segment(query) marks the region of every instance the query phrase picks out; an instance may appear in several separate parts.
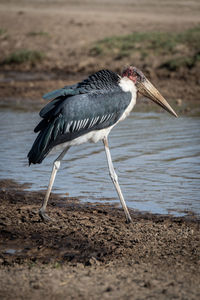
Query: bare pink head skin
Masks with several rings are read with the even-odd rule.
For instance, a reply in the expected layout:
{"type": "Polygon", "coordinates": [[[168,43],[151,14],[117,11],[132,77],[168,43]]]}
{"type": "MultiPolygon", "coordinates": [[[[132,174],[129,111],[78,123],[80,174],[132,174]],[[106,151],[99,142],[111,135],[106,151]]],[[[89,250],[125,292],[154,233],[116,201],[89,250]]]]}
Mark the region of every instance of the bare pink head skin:
{"type": "Polygon", "coordinates": [[[131,80],[136,84],[138,80],[139,81],[143,81],[145,80],[145,76],[144,75],[140,70],[135,67],[130,66],[124,70],[122,74],[122,77],[127,77],[131,80]]]}
{"type": "Polygon", "coordinates": [[[145,76],[140,70],[135,67],[131,66],[129,66],[123,71],[122,76],[122,77],[126,77],[130,79],[135,85],[136,86],[139,93],[148,98],[152,100],[157,104],[159,105],[171,114],[176,117],[178,117],[174,110],[171,107],[165,99],[160,93],[153,85],[145,76]]]}

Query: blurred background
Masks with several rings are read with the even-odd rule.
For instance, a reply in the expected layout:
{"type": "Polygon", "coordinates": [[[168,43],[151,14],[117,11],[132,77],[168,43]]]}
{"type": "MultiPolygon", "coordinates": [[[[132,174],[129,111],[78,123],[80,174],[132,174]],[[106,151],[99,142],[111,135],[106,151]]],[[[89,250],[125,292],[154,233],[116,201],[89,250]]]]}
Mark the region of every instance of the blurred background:
{"type": "Polygon", "coordinates": [[[200,47],[200,4],[198,0],[185,1],[179,0],[175,1],[171,0],[84,0],[80,1],[54,0],[20,0],[16,1],[8,0],[0,0],[0,49],[1,53],[0,64],[1,95],[4,94],[8,97],[17,97],[22,96],[28,99],[41,100],[41,94],[49,89],[60,86],[68,82],[80,80],[89,74],[103,68],[109,68],[120,73],[126,64],[135,65],[143,70],[162,90],[167,97],[177,101],[179,107],[185,101],[196,101],[200,91],[199,85],[200,47]],[[27,81],[24,86],[23,81],[27,81]]]}
{"type": "MultiPolygon", "coordinates": [[[[42,95],[47,92],[81,80],[93,72],[106,68],[120,73],[126,65],[134,65],[141,69],[158,88],[181,117],[178,121],[173,119],[148,101],[143,100],[139,101],[129,120],[125,121],[121,128],[115,130],[111,137],[111,144],[113,148],[113,157],[130,207],[164,213],[174,210],[179,214],[187,212],[199,212],[199,189],[200,169],[199,165],[200,85],[200,0],[187,1],[177,0],[89,0],[75,1],[53,0],[17,0],[0,0],[0,7],[0,122],[0,131],[2,136],[0,166],[2,171],[1,178],[10,178],[22,182],[33,182],[32,189],[46,188],[53,158],[47,159],[42,166],[27,167],[26,155],[35,137],[32,131],[38,120],[38,110],[47,103],[42,99],[42,95]]],[[[110,201],[117,200],[108,177],[104,177],[106,164],[102,144],[93,146],[83,146],[70,152],[70,162],[63,162],[64,166],[57,178],[54,188],[63,193],[67,191],[72,196],[86,193],[86,201],[98,201],[104,197],[110,201]],[[94,155],[94,166],[88,171],[91,155],[94,155]],[[108,189],[102,193],[102,184],[108,189]],[[98,171],[102,161],[102,171],[98,171]],[[67,179],[71,187],[66,186],[67,179]]]]}

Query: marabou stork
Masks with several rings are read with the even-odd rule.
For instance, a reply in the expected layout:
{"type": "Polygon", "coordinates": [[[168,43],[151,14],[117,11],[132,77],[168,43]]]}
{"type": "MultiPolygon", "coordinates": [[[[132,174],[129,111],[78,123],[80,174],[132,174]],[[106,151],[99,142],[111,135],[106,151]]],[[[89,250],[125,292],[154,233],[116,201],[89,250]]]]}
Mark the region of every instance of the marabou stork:
{"type": "Polygon", "coordinates": [[[142,72],[135,67],[130,66],[123,71],[122,76],[108,70],[101,70],[79,83],[53,91],[44,95],[43,99],[51,100],[40,112],[41,121],[33,131],[39,133],[28,155],[29,164],[41,163],[50,151],[61,143],[63,150],[54,162],[47,191],[42,206],[39,211],[40,217],[44,220],[51,220],[46,213],[46,207],[53,184],[62,159],[71,146],[81,144],[88,141],[96,143],[97,141],[102,140],[104,144],[110,175],[120,199],[122,206],[124,210],[127,222],[131,222],[131,218],[118,182],[118,178],[114,170],[108,144],[108,134],[114,126],[127,117],[135,105],[138,92],[144,96],[152,100],[177,118],[177,115],[164,98],[145,76],[142,72]]]}

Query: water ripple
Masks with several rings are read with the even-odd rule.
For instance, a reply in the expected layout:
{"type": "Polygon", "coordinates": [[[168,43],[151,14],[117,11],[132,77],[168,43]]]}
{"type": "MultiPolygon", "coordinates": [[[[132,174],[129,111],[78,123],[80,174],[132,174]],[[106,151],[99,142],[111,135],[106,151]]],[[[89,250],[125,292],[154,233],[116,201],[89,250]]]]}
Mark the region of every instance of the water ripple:
{"type": "MultiPolygon", "coordinates": [[[[129,207],[145,211],[150,211],[156,213],[171,213],[179,215],[183,211],[192,211],[200,215],[200,140],[200,118],[183,117],[178,119],[173,118],[166,114],[148,113],[132,113],[130,117],[115,127],[110,135],[110,147],[113,160],[125,198],[129,207]]],[[[31,189],[35,190],[46,188],[52,167],[52,162],[58,154],[51,155],[40,165],[33,165],[29,169],[26,156],[35,138],[33,130],[39,119],[38,114],[3,111],[0,115],[1,152],[0,161],[0,178],[11,178],[23,183],[28,181],[33,183],[31,189]]],[[[119,202],[109,176],[105,154],[102,143],[96,144],[85,144],[71,148],[64,159],[55,181],[54,191],[63,194],[67,193],[71,196],[76,196],[86,201],[112,201],[119,202]]]]}

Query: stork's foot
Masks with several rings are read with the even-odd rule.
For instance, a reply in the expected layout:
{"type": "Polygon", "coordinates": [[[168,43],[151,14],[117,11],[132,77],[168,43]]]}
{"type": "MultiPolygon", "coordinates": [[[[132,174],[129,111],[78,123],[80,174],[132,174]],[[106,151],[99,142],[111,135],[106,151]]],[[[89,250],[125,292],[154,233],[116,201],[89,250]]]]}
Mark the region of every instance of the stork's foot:
{"type": "Polygon", "coordinates": [[[130,216],[131,215],[127,216],[126,217],[126,224],[128,224],[132,223],[132,220],[130,216]]]}
{"type": "Polygon", "coordinates": [[[46,214],[44,209],[42,207],[39,211],[39,215],[44,222],[50,222],[48,221],[54,222],[54,219],[51,218],[46,214]]]}

